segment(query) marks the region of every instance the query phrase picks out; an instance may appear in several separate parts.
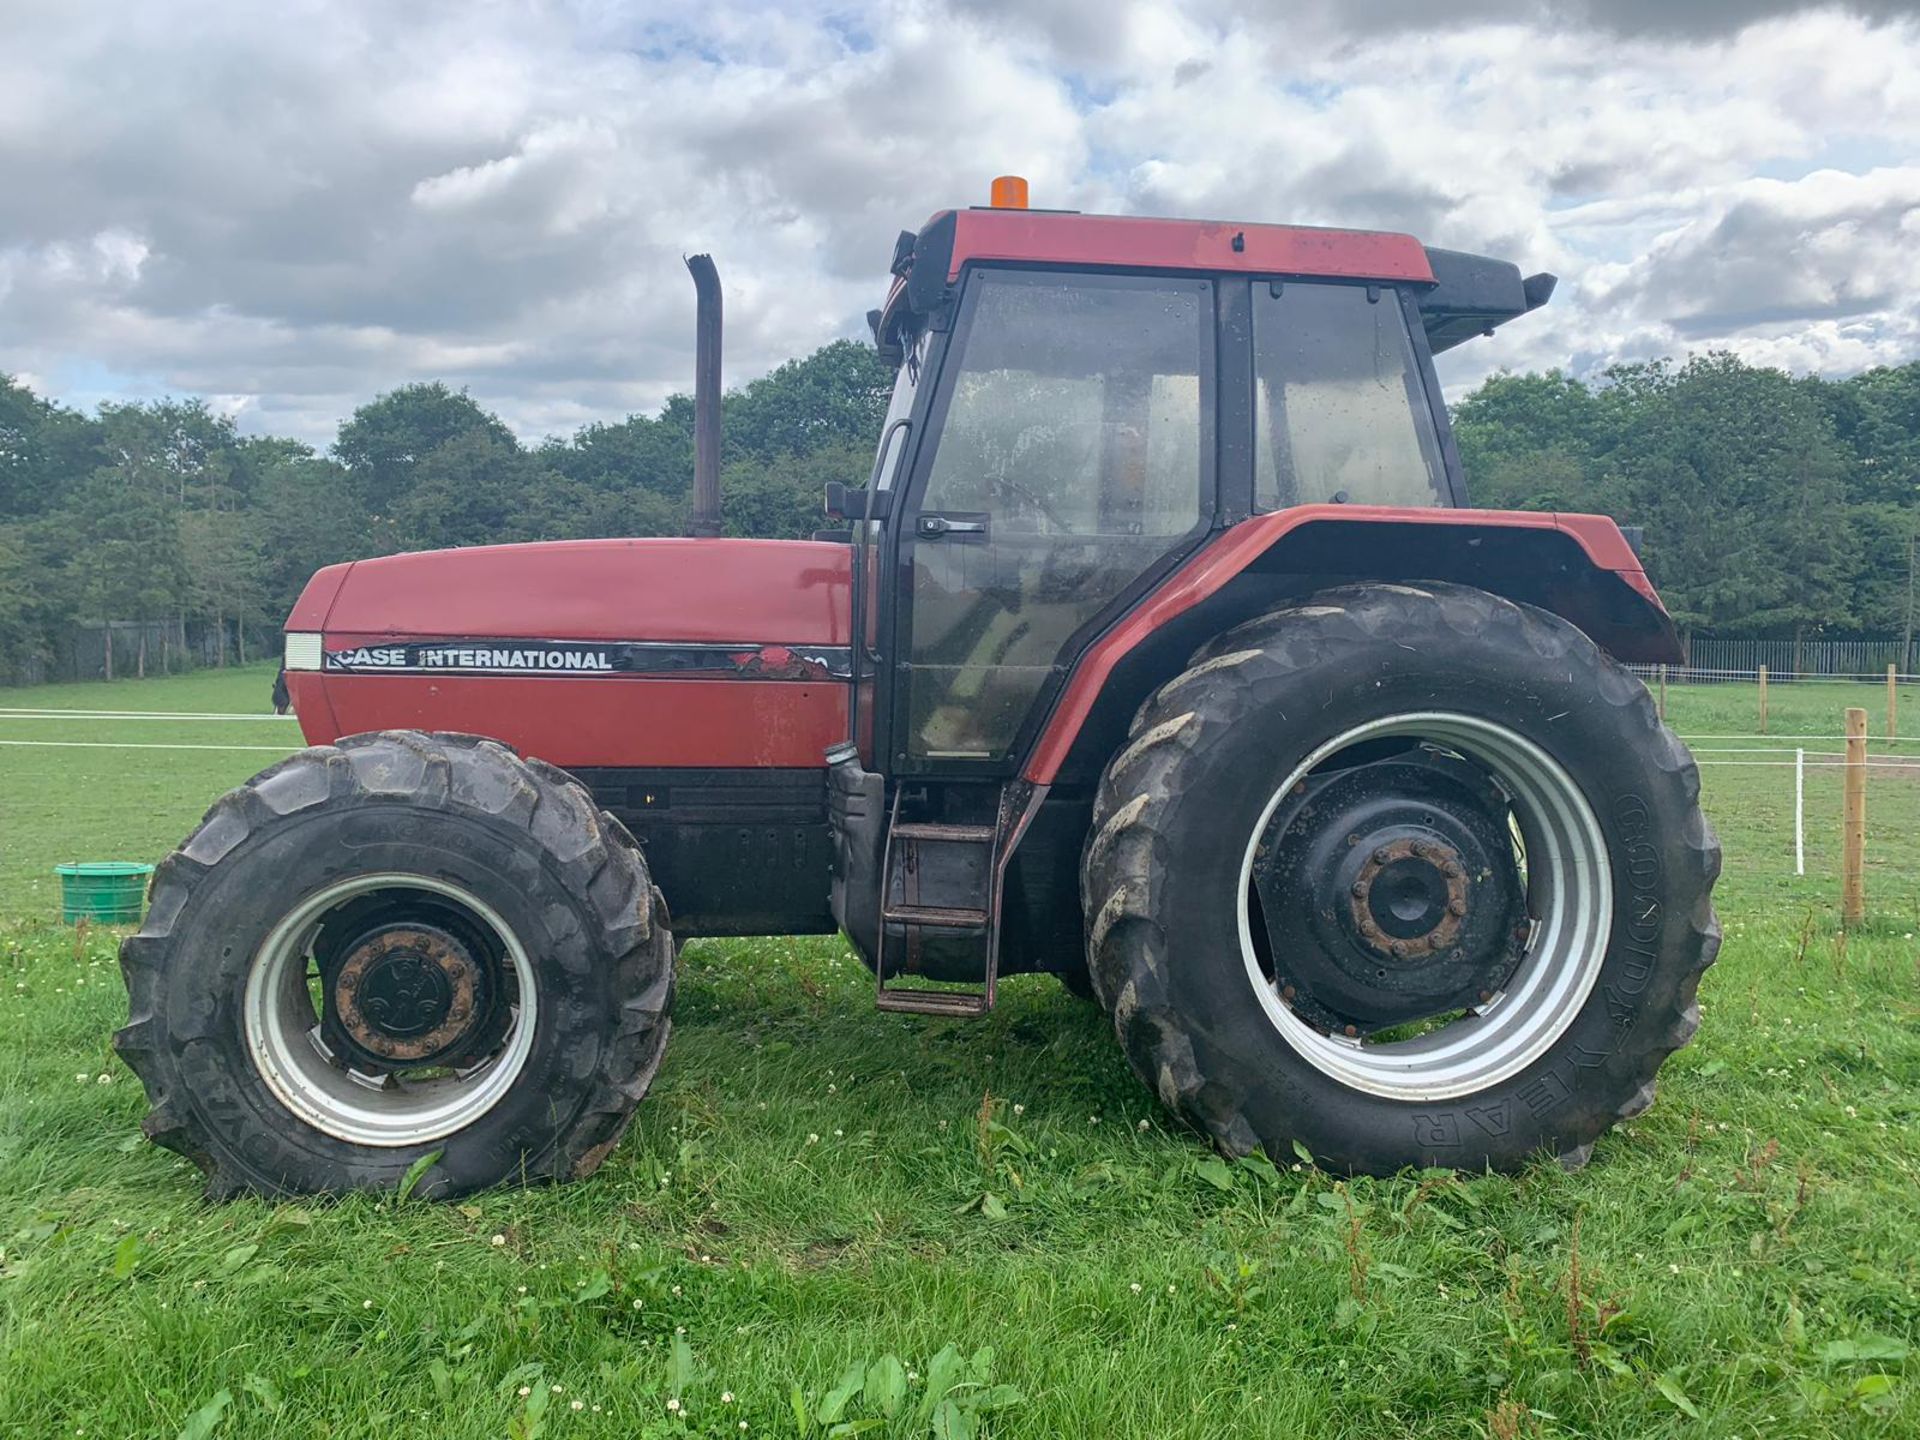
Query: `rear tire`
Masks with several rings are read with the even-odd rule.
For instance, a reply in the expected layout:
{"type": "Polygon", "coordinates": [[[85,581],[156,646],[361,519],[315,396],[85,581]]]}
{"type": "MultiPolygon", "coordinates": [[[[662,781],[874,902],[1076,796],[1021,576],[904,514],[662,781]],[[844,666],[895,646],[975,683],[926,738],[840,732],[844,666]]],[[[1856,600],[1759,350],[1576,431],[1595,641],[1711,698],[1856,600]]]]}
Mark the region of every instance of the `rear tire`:
{"type": "MultiPolygon", "coordinates": [[[[1694,992],[1720,941],[1710,896],[1721,853],[1698,804],[1698,774],[1685,748],[1659,721],[1643,684],[1558,617],[1461,586],[1372,584],[1332,590],[1223,634],[1145,704],[1099,788],[1082,870],[1092,978],[1134,1068],[1165,1102],[1236,1155],[1258,1147],[1281,1159],[1297,1144],[1336,1172],[1387,1174],[1409,1166],[1510,1170],[1543,1153],[1577,1166],[1606,1128],[1651,1104],[1658,1067],[1699,1025],[1694,992]],[[1420,840],[1433,861],[1431,910],[1402,945],[1374,925],[1373,888],[1456,803],[1491,805],[1494,828],[1469,815],[1442,847],[1420,840]],[[1369,790],[1345,778],[1384,763],[1440,799],[1407,807],[1388,781],[1369,790]],[[1417,1023],[1403,987],[1429,976],[1438,993],[1464,983],[1417,1023]],[[1327,884],[1259,888],[1275,868],[1327,884]],[[1487,917],[1481,950],[1453,937],[1487,917]]],[[[1422,915],[1419,865],[1395,899],[1422,915]]]]}
{"type": "Polygon", "coordinates": [[[156,869],[146,923],[121,948],[131,1016],[114,1045],[145,1086],[152,1108],[142,1128],[156,1142],[191,1158],[206,1174],[209,1197],[392,1190],[422,1157],[439,1152],[413,1193],[447,1198],[501,1183],[569,1179],[594,1170],[621,1134],[663,1057],[673,985],[673,944],[664,909],[633,838],[565,773],[477,737],[386,731],[300,752],[220,799],[180,849],[156,869]]]}

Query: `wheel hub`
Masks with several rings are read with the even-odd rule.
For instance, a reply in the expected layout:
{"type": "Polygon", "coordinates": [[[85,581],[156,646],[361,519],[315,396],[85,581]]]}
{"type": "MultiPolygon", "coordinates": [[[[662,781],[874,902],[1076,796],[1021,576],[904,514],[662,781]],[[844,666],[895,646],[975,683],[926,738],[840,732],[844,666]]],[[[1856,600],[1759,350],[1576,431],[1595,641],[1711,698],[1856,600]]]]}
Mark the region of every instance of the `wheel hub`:
{"type": "Polygon", "coordinates": [[[466,944],[444,929],[416,921],[381,926],[360,937],[344,953],[328,987],[328,1004],[350,1046],[389,1065],[429,1065],[458,1055],[481,1029],[487,1013],[486,970],[466,944]]]}
{"type": "Polygon", "coordinates": [[[1520,959],[1526,934],[1524,896],[1508,826],[1506,797],[1483,772],[1449,756],[1414,749],[1308,779],[1274,812],[1253,867],[1277,988],[1295,1013],[1319,1030],[1357,1036],[1484,1003],[1499,990],[1520,959]]]}
{"type": "Polygon", "coordinates": [[[1365,948],[1396,964],[1451,947],[1458,939],[1469,908],[1467,875],[1459,851],[1441,840],[1416,839],[1402,835],[1370,851],[1350,887],[1349,916],[1354,934],[1365,948]]]}

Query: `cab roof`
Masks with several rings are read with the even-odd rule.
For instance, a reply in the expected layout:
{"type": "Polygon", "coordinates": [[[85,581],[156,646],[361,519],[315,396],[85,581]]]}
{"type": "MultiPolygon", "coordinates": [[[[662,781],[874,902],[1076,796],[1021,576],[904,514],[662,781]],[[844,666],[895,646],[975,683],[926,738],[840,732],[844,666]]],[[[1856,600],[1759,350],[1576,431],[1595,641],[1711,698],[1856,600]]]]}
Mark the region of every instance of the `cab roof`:
{"type": "Polygon", "coordinates": [[[1410,235],[1383,231],[1087,214],[1077,212],[989,207],[936,212],[919,231],[901,232],[890,268],[897,282],[883,310],[870,314],[877,342],[891,351],[908,312],[927,316],[945,304],[969,264],[1027,264],[1065,267],[1314,278],[1397,285],[1414,294],[1432,350],[1444,350],[1545,303],[1556,283],[1550,274],[1522,278],[1516,265],[1489,257],[1427,247],[1410,235]]]}
{"type": "Polygon", "coordinates": [[[971,261],[1001,261],[1318,276],[1390,282],[1432,282],[1434,278],[1424,247],[1412,236],[1387,232],[1004,209],[972,209],[933,216],[926,229],[936,228],[947,215],[953,216],[953,242],[947,268],[948,281],[958,280],[962,266],[971,261]]]}

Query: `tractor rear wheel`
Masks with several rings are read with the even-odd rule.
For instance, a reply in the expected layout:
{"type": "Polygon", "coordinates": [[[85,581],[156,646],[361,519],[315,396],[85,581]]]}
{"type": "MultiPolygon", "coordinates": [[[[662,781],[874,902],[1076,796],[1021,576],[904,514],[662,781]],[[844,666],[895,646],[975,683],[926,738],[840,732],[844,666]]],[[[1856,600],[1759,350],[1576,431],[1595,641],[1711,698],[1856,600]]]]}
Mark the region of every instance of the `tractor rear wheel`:
{"type": "Polygon", "coordinates": [[[213,1198],[249,1191],[270,1195],[392,1189],[426,1156],[414,1193],[443,1198],[501,1183],[573,1178],[593,1170],[623,1131],[660,1061],[669,1029],[673,947],[666,914],[633,838],[565,773],[476,737],[386,731],[300,752],[223,797],[155,875],[145,925],[121,947],[131,1015],[114,1044],[145,1085],[152,1106],[145,1133],[200,1165],[213,1198]]]}
{"type": "Polygon", "coordinates": [[[1698,802],[1698,773],[1684,746],[1659,722],[1644,685],[1558,617],[1462,586],[1369,584],[1334,589],[1221,635],[1146,703],[1104,777],[1082,866],[1092,978],[1137,1072],[1230,1154],[1262,1147],[1277,1160],[1301,1145],[1330,1170],[1383,1174],[1410,1166],[1512,1169],[1543,1153],[1579,1165],[1602,1131],[1651,1104],[1658,1066],[1697,1029],[1696,984],[1720,943],[1710,895],[1721,856],[1698,802]]]}

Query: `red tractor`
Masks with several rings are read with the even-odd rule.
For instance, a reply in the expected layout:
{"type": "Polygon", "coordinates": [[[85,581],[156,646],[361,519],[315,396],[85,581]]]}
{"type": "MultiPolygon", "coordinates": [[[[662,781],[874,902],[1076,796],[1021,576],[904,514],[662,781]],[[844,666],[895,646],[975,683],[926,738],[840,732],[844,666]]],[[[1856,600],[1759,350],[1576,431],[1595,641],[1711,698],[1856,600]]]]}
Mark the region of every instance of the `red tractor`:
{"type": "Polygon", "coordinates": [[[1396,234],[1039,212],[1011,203],[941,213],[898,240],[873,339],[898,372],[868,485],[827,491],[842,529],[799,542],[717,538],[719,283],[704,256],[691,262],[701,294],[694,536],[514,545],[375,558],[319,571],[288,618],[285,671],[309,747],[225,796],[154,878],[148,920],[121,952],[132,1017],[115,1042],[150,1094],[149,1136],[199,1162],[213,1194],[392,1188],[425,1156],[424,1195],[588,1174],[617,1140],[663,1058],[682,939],[842,932],[874,972],[879,1007],[951,1018],[983,1014],[1002,974],[1045,971],[1104,1006],[1141,1081],[1227,1153],[1307,1151],[1334,1171],[1513,1168],[1540,1154],[1577,1165],[1606,1128],[1651,1103],[1659,1064],[1697,1028],[1696,984],[1719,944],[1710,893],[1720,862],[1691,759],[1623,663],[1679,660],[1674,628],[1622,530],[1602,516],[1470,510],[1432,355],[1542,305],[1554,279],[1396,234]]]}

